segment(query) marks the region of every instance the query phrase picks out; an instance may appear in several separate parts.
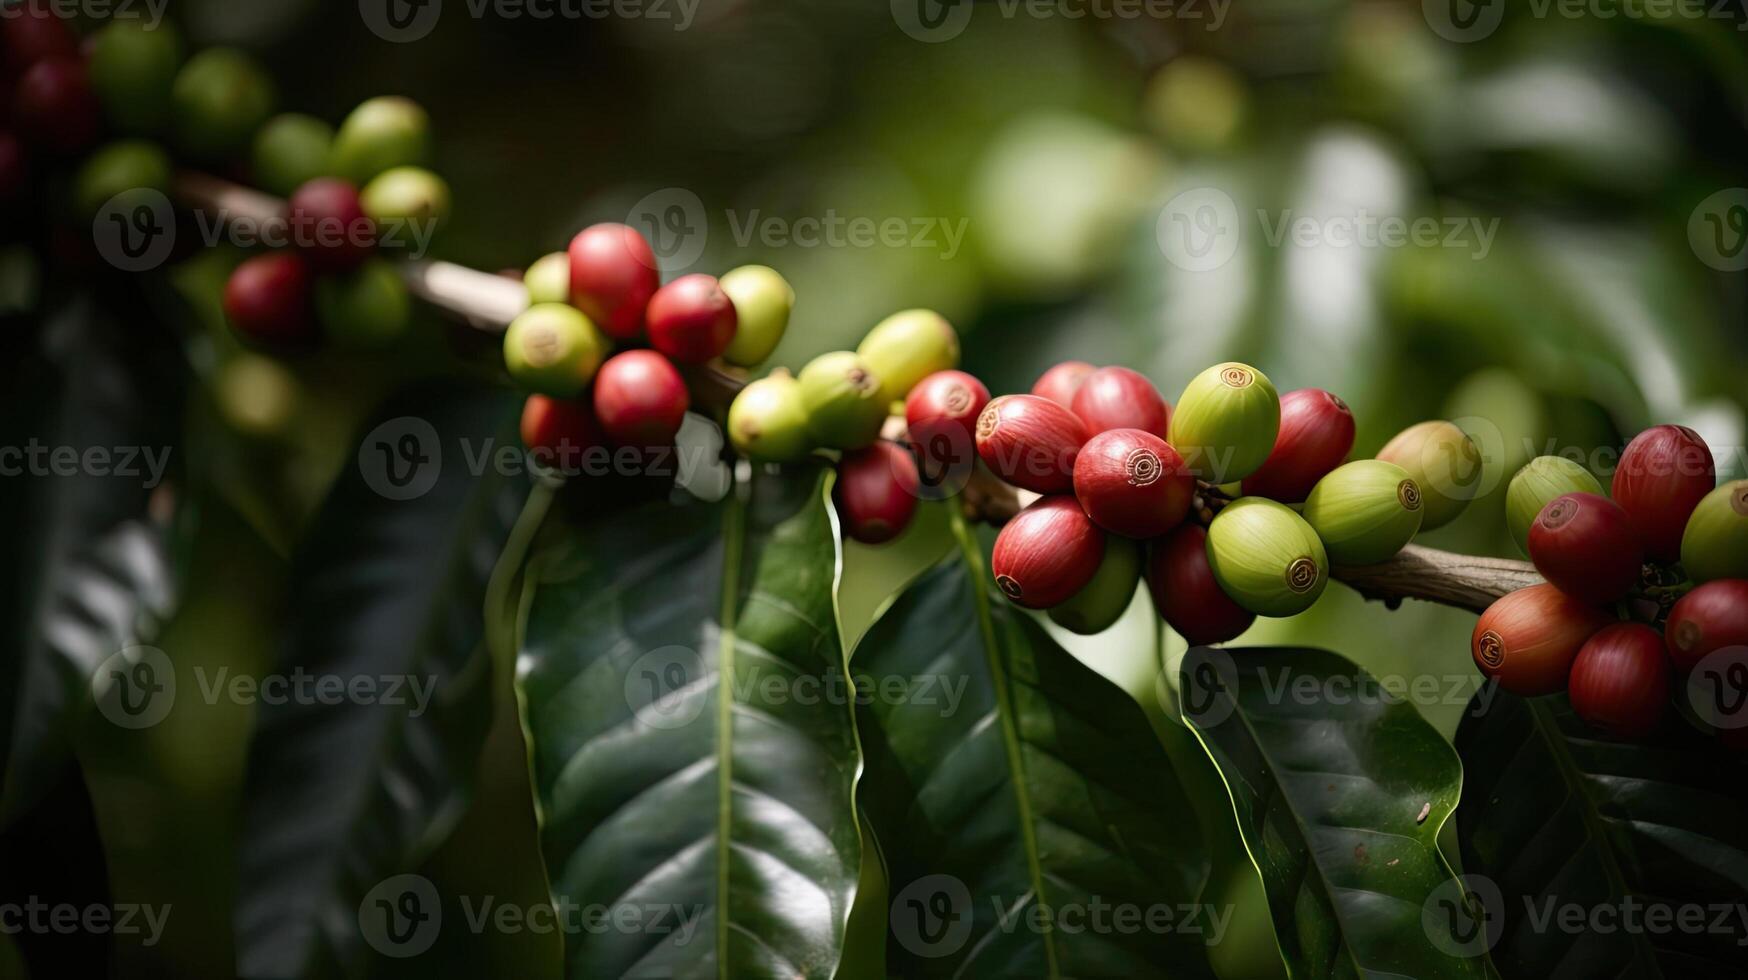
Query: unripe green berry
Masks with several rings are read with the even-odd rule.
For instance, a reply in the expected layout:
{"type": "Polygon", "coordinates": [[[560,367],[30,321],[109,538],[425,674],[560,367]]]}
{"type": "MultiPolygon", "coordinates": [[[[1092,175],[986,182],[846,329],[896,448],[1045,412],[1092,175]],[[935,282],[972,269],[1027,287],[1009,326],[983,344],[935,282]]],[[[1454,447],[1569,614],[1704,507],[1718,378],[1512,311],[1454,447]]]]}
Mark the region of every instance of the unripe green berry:
{"type": "Polygon", "coordinates": [[[1302,515],[1323,542],[1331,561],[1337,565],[1357,566],[1381,563],[1395,555],[1412,540],[1422,524],[1424,513],[1421,489],[1400,466],[1379,460],[1364,460],[1345,464],[1323,477],[1314,487],[1304,505],[1302,515]]]}
{"type": "Polygon", "coordinates": [[[530,265],[524,274],[524,283],[527,290],[530,304],[551,303],[570,303],[570,267],[568,254],[564,252],[556,252],[545,255],[530,265]]]}
{"type": "Polygon", "coordinates": [[[1278,391],[1266,375],[1247,364],[1228,362],[1208,368],[1189,383],[1171,414],[1168,440],[1200,478],[1220,484],[1240,481],[1262,467],[1273,451],[1279,431],[1281,407],[1278,391]]]}
{"type": "Polygon", "coordinates": [[[1421,531],[1430,531],[1446,525],[1460,516],[1483,486],[1484,469],[1481,451],[1473,439],[1460,428],[1448,421],[1428,421],[1413,426],[1399,434],[1378,453],[1377,458],[1401,466],[1421,488],[1425,513],[1421,531]]]}
{"type": "Polygon", "coordinates": [[[149,28],[141,19],[113,19],[92,38],[88,68],[91,83],[111,123],[120,131],[132,133],[158,133],[168,125],[172,111],[172,91],[182,59],[182,44],[178,31],[167,20],[149,28]]]}
{"type": "Polygon", "coordinates": [[[430,138],[429,118],[424,109],[412,100],[397,96],[384,96],[367,100],[354,109],[343,121],[335,138],[333,150],[333,165],[337,174],[361,185],[393,168],[423,164],[428,154],[430,138]]]}
{"type": "Polygon", "coordinates": [[[123,140],[106,145],[91,156],[80,169],[75,182],[74,201],[79,217],[87,221],[99,212],[109,200],[124,193],[146,189],[168,194],[173,166],[168,155],[157,143],[140,140],[123,140]]]}
{"type": "Polygon", "coordinates": [[[1571,493],[1584,493],[1603,496],[1603,490],[1598,480],[1578,463],[1561,456],[1543,456],[1532,460],[1517,472],[1507,488],[1506,511],[1508,527],[1520,550],[1528,556],[1530,528],[1545,506],[1558,497],[1571,493]]]}
{"type": "Polygon", "coordinates": [[[1328,558],[1323,544],[1309,524],[1284,504],[1249,496],[1224,507],[1211,523],[1207,545],[1209,565],[1221,589],[1242,608],[1264,617],[1289,617],[1305,611],[1320,597],[1328,582],[1328,558]]]}
{"type": "Polygon", "coordinates": [[[737,396],[731,406],[727,419],[727,431],[731,444],[740,455],[757,462],[782,463],[800,459],[811,450],[812,444],[808,429],[808,415],[800,383],[788,371],[779,369],[767,377],[748,384],[737,396]]]}
{"type": "Polygon", "coordinates": [[[744,367],[756,366],[768,359],[783,337],[794,305],[795,294],[789,283],[777,271],[761,265],[747,265],[732,270],[719,278],[719,285],[732,301],[738,318],[735,336],[722,355],[727,362],[744,367]]]}
{"type": "Polygon", "coordinates": [[[408,289],[392,262],[374,257],[350,272],[324,276],[316,280],[315,295],[317,315],[326,335],[341,345],[355,347],[371,347],[385,345],[404,335],[411,321],[412,307],[408,289]]]}
{"type": "Polygon", "coordinates": [[[1739,480],[1721,485],[1704,498],[1695,509],[1686,527],[1681,548],[1682,565],[1689,578],[1696,583],[1725,579],[1748,579],[1748,480],[1739,480]]]}
{"type": "Polygon", "coordinates": [[[609,341],[584,314],[567,304],[544,303],[530,307],[511,322],[504,337],[504,356],[511,378],[528,391],[555,397],[571,397],[580,393],[594,377],[610,349],[609,341]]]}
{"type": "Polygon", "coordinates": [[[253,172],[256,183],[264,190],[287,197],[310,180],[331,175],[331,151],[334,129],[321,119],[298,113],[282,113],[269,120],[255,135],[252,151],[253,172]]]}
{"type": "Polygon", "coordinates": [[[810,434],[819,445],[846,450],[860,448],[873,442],[878,436],[887,415],[889,402],[881,396],[881,387],[877,376],[860,356],[850,350],[822,354],[804,367],[799,378],[810,434]]]}
{"type": "Polygon", "coordinates": [[[256,131],[271,115],[276,98],[274,84],[259,64],[243,52],[229,48],[212,48],[195,55],[180,69],[173,86],[174,122],[180,145],[196,157],[214,161],[232,156],[247,148],[256,131]]]}
{"type": "Polygon", "coordinates": [[[923,309],[912,309],[893,314],[875,326],[857,347],[857,352],[880,381],[883,404],[903,400],[912,388],[924,378],[938,371],[954,369],[959,365],[961,351],[957,333],[946,319],[934,311],[923,309]]]}
{"type": "Polygon", "coordinates": [[[1050,609],[1047,615],[1058,625],[1078,635],[1093,635],[1104,632],[1116,623],[1128,609],[1135,597],[1142,571],[1142,547],[1141,542],[1115,535],[1106,535],[1104,556],[1091,581],[1066,602],[1050,609]]]}
{"type": "MultiPolygon", "coordinates": [[[[435,174],[422,168],[408,166],[388,170],[370,181],[360,193],[360,203],[366,214],[380,226],[391,224],[427,226],[439,222],[447,216],[450,206],[450,193],[447,184],[435,174]]],[[[411,244],[414,229],[402,228],[399,235],[403,244],[411,244]]],[[[386,236],[392,237],[396,229],[384,229],[386,236]]]]}

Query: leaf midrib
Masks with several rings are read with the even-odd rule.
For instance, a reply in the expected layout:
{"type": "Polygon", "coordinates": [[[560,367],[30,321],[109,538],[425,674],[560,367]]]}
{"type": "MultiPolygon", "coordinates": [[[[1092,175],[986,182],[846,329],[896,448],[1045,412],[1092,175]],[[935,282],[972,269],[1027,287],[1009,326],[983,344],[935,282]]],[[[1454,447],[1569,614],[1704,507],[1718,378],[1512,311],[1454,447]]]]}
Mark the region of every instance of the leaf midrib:
{"type": "Polygon", "coordinates": [[[732,746],[734,696],[733,676],[739,596],[739,576],[745,541],[745,506],[740,487],[733,487],[727,499],[723,525],[724,557],[721,598],[716,731],[718,774],[716,871],[717,926],[716,931],[717,973],[719,980],[729,980],[728,945],[730,930],[729,864],[732,850],[731,829],[733,781],[732,746]]]}

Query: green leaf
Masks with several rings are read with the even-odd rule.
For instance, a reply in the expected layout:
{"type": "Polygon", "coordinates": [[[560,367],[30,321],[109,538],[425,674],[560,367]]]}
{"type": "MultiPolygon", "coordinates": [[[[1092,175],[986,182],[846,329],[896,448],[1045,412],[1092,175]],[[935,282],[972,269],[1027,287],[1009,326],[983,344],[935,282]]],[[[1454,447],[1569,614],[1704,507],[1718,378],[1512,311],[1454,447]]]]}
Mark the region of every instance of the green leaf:
{"type": "Polygon", "coordinates": [[[536,557],[518,672],[546,859],[555,901],[637,918],[638,927],[580,931],[566,938],[570,977],[831,977],[839,971],[862,865],[853,793],[861,762],[833,604],[839,561],[837,530],[826,500],[830,480],[811,468],[800,475],[757,476],[720,503],[655,504],[554,526],[536,557]]]}
{"type": "Polygon", "coordinates": [[[389,406],[333,487],[293,563],[287,638],[274,677],[340,678],[347,686],[344,698],[261,699],[249,755],[236,923],[241,973],[252,976],[355,976],[365,950],[359,940],[360,899],[385,878],[411,870],[437,845],[463,810],[492,705],[483,616],[486,584],[526,493],[527,482],[481,454],[514,444],[515,401],[501,393],[444,386],[419,391],[389,406]],[[375,685],[353,697],[353,683],[375,685]]]}
{"type": "Polygon", "coordinates": [[[1457,825],[1465,869],[1498,926],[1489,935],[1493,960],[1506,977],[1594,976],[1715,977],[1748,975],[1748,926],[1741,917],[1743,896],[1748,894],[1748,781],[1739,755],[1675,718],[1656,736],[1627,743],[1596,734],[1574,715],[1565,696],[1524,700],[1489,687],[1478,694],[1455,737],[1467,774],[1457,825]],[[1647,906],[1689,916],[1690,925],[1648,929],[1647,906]],[[1580,926],[1561,925],[1562,916],[1577,916],[1580,926]]]}
{"type": "Polygon", "coordinates": [[[1436,844],[1439,832],[1457,802],[1463,776],[1454,752],[1412,705],[1389,695],[1361,668],[1327,651],[1289,648],[1236,650],[1195,648],[1180,666],[1183,712],[1226,781],[1240,830],[1262,876],[1284,958],[1295,977],[1408,976],[1420,978],[1486,976],[1485,956],[1454,956],[1436,943],[1425,916],[1448,891],[1461,896],[1436,844]]]}
{"type": "Polygon", "coordinates": [[[1194,812],[1143,709],[1132,697],[1058,646],[1036,620],[994,595],[978,543],[955,517],[960,549],[914,584],[867,633],[852,664],[872,692],[860,715],[869,764],[863,797],[889,867],[892,890],[890,964],[895,975],[1073,977],[1209,976],[1205,944],[1219,939],[1227,913],[1200,907],[1199,893],[1208,871],[1194,812]]]}

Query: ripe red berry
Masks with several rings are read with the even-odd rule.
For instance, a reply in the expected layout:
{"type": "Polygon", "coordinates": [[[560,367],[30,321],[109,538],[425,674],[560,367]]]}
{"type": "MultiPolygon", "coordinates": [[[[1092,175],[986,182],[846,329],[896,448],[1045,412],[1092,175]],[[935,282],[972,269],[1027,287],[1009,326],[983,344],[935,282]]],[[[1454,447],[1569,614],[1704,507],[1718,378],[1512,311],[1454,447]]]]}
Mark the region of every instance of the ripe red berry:
{"type": "Polygon", "coordinates": [[[74,57],[54,56],[35,62],[18,80],[13,103],[15,125],[28,141],[57,154],[72,154],[96,141],[100,123],[100,106],[91,88],[84,64],[74,57]]]}
{"type": "Polygon", "coordinates": [[[307,266],[296,253],[278,252],[253,257],[240,264],[228,279],[223,299],[225,313],[233,329],[245,339],[271,348],[295,349],[313,345],[318,335],[310,305],[311,279],[307,266]]]}
{"type": "Polygon", "coordinates": [[[1471,654],[1482,673],[1497,680],[1504,690],[1526,697],[1557,693],[1566,687],[1572,662],[1587,639],[1617,621],[1604,610],[1571,597],[1551,584],[1540,584],[1505,595],[1483,613],[1471,636],[1471,654]]]}
{"type": "Polygon", "coordinates": [[[362,209],[358,190],[349,182],[333,178],[317,178],[300,186],[289,199],[287,213],[293,242],[300,250],[313,269],[319,272],[349,271],[369,258],[376,244],[376,227],[362,209]]]}
{"type": "Polygon", "coordinates": [[[1626,448],[1613,478],[1611,492],[1614,500],[1626,513],[1648,559],[1665,563],[1679,561],[1683,532],[1697,504],[1716,487],[1715,463],[1710,449],[1696,432],[1683,426],[1661,425],[1642,432],[1626,448]]]}
{"type": "Polygon", "coordinates": [[[1207,558],[1207,530],[1196,524],[1187,524],[1154,542],[1150,553],[1146,577],[1155,606],[1162,618],[1193,647],[1231,641],[1248,630],[1256,617],[1238,605],[1218,586],[1207,558]]]}
{"type": "Polygon", "coordinates": [[[989,468],[1011,485],[1040,493],[1063,493],[1072,489],[1075,458],[1087,438],[1084,425],[1072,412],[1043,397],[1028,395],[1011,395],[997,398],[987,404],[977,421],[976,442],[979,455],[989,468]]]}
{"type": "Polygon", "coordinates": [[[1316,389],[1302,389],[1282,394],[1280,426],[1274,448],[1262,467],[1243,480],[1243,493],[1294,504],[1304,501],[1318,481],[1343,463],[1352,449],[1355,439],[1355,419],[1345,402],[1329,392],[1316,389]]]}
{"type": "Polygon", "coordinates": [[[575,236],[569,246],[571,295],[573,303],[607,334],[621,340],[635,339],[643,332],[646,308],[660,285],[659,265],[653,251],[640,233],[624,224],[604,223],[591,226],[575,236]]]}
{"type": "Polygon", "coordinates": [[[1572,666],[1569,679],[1569,697],[1574,710],[1587,724],[1616,736],[1633,737],[1647,735],[1658,726],[1666,710],[1670,692],[1669,665],[1661,634],[1646,625],[1620,622],[1602,629],[1583,645],[1572,666]]]}
{"type": "Polygon", "coordinates": [[[1610,500],[1594,494],[1574,493],[1557,497],[1543,508],[1529,531],[1529,553],[1538,571],[1553,584],[1577,599],[1595,604],[1608,603],[1622,598],[1639,582],[1644,556],[1626,513],[1610,500]]]}
{"type": "Polygon", "coordinates": [[[907,450],[889,441],[881,440],[865,448],[847,453],[840,464],[833,496],[846,533],[857,542],[874,545],[885,543],[900,535],[909,526],[917,507],[919,484],[915,461],[907,450]]]}
{"type": "Polygon", "coordinates": [[[734,305],[715,277],[703,274],[691,274],[669,283],[657,290],[647,306],[646,321],[650,343],[657,350],[680,363],[702,363],[721,355],[733,340],[737,330],[737,314],[734,305]]]}
{"type": "Polygon", "coordinates": [[[1748,647],[1748,580],[1716,580],[1697,587],[1676,602],[1667,619],[1665,636],[1672,661],[1679,670],[1687,672],[1712,652],[1729,647],[1748,647]]]}
{"type": "Polygon", "coordinates": [[[40,61],[52,57],[72,58],[78,54],[77,41],[65,20],[53,12],[49,5],[41,0],[28,0],[11,6],[0,17],[0,56],[9,72],[15,74],[23,71],[40,61]]]}
{"type": "Polygon", "coordinates": [[[1034,384],[1030,393],[1050,400],[1067,409],[1072,409],[1073,398],[1090,375],[1097,369],[1094,365],[1083,361],[1065,361],[1053,366],[1044,372],[1034,384]]]}
{"type": "Polygon", "coordinates": [[[1126,428],[1103,432],[1091,438],[1077,455],[1073,476],[1075,494],[1084,511],[1096,524],[1108,531],[1133,538],[1151,538],[1165,533],[1185,521],[1195,495],[1195,481],[1178,452],[1156,435],[1138,429],[1126,428]]]}
{"type": "Polygon", "coordinates": [[[589,454],[605,446],[605,437],[589,404],[582,400],[553,398],[534,393],[525,402],[520,424],[521,437],[536,462],[545,467],[568,473],[579,472],[589,454]]]}
{"type": "Polygon", "coordinates": [[[0,130],[0,204],[10,203],[20,198],[27,186],[29,174],[28,157],[21,141],[12,132],[0,130]]]}
{"type": "Polygon", "coordinates": [[[929,375],[916,385],[907,396],[905,413],[910,441],[921,462],[921,477],[929,488],[949,494],[957,491],[969,475],[976,459],[975,436],[976,422],[991,398],[987,387],[975,377],[962,371],[946,370],[929,375]]]}
{"type": "Polygon", "coordinates": [[[1168,431],[1170,409],[1153,384],[1143,375],[1124,367],[1106,367],[1088,374],[1072,398],[1071,409],[1082,421],[1091,435],[1115,429],[1137,429],[1165,439],[1168,431]]]}
{"type": "Polygon", "coordinates": [[[999,533],[992,553],[992,570],[998,587],[1011,601],[1026,608],[1047,609],[1070,599],[1092,579],[1104,557],[1105,537],[1070,496],[1049,496],[1037,501],[1014,517],[999,533]]]}
{"type": "Polygon", "coordinates": [[[677,369],[662,354],[646,350],[632,350],[615,355],[603,364],[595,378],[593,400],[596,417],[609,439],[620,446],[653,447],[670,444],[679,430],[689,405],[689,393],[677,369]]]}

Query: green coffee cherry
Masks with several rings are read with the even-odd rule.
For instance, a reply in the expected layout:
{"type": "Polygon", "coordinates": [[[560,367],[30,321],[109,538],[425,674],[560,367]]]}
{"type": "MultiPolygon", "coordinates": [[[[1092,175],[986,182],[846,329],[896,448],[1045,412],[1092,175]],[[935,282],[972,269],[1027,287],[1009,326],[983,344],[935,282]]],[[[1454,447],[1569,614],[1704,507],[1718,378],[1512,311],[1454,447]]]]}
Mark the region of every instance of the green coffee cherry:
{"type": "Polygon", "coordinates": [[[1453,423],[1446,421],[1429,421],[1411,427],[1396,436],[1378,453],[1377,458],[1401,466],[1421,488],[1425,513],[1421,529],[1423,533],[1444,526],[1459,517],[1483,486],[1484,469],[1481,451],[1473,439],[1453,423]]]}
{"type": "Polygon", "coordinates": [[[789,283],[773,269],[760,265],[747,265],[732,270],[719,278],[719,285],[734,304],[737,316],[737,330],[734,338],[722,355],[729,363],[745,367],[756,366],[768,359],[783,337],[794,305],[795,294],[789,283]]]}
{"type": "Polygon", "coordinates": [[[292,425],[298,410],[301,394],[298,379],[274,358],[241,351],[226,359],[220,367],[213,387],[213,397],[220,415],[231,427],[248,436],[266,438],[281,435],[292,425]]]}
{"type": "Polygon", "coordinates": [[[404,335],[411,321],[412,309],[408,288],[391,262],[376,257],[349,273],[324,276],[317,280],[315,291],[316,312],[327,336],[343,346],[368,347],[386,345],[404,335]]]}
{"type": "Polygon", "coordinates": [[[511,322],[504,337],[504,357],[511,377],[526,390],[553,397],[571,397],[581,392],[593,379],[611,347],[609,340],[582,312],[566,304],[545,303],[532,306],[511,322]]]}
{"type": "Polygon", "coordinates": [[[531,304],[548,303],[568,303],[570,299],[570,265],[568,253],[556,252],[542,257],[529,266],[524,275],[524,282],[531,304]]]}
{"type": "Polygon", "coordinates": [[[256,131],[271,115],[276,98],[274,84],[259,64],[243,52],[229,48],[211,48],[196,55],[185,64],[175,78],[172,91],[176,131],[180,145],[196,157],[215,161],[235,155],[247,148],[256,131]]]}
{"type": "Polygon", "coordinates": [[[1564,457],[1544,456],[1532,460],[1517,472],[1509,483],[1506,500],[1506,512],[1508,527],[1520,550],[1527,556],[1530,528],[1543,508],[1557,497],[1570,493],[1588,493],[1603,497],[1604,493],[1598,480],[1578,463],[1564,457]]]}
{"type": "MultiPolygon", "coordinates": [[[[415,224],[429,233],[429,226],[445,219],[450,209],[450,193],[447,184],[437,175],[421,168],[408,166],[391,169],[379,175],[362,189],[359,202],[366,214],[380,226],[396,223],[405,226],[398,231],[402,245],[411,245],[415,224]]],[[[397,234],[395,228],[384,228],[385,237],[397,234]]]]}
{"type": "Polygon", "coordinates": [[[1261,498],[1242,498],[1223,508],[1210,525],[1207,547],[1210,566],[1219,587],[1242,608],[1262,617],[1289,617],[1305,611],[1320,597],[1328,582],[1328,558],[1323,544],[1311,526],[1287,506],[1261,498]]]}
{"type": "Polygon", "coordinates": [[[91,156],[79,170],[74,187],[74,202],[81,220],[90,220],[111,199],[126,192],[148,190],[168,193],[172,170],[170,158],[163,148],[156,143],[140,140],[123,140],[106,145],[91,156]]]}
{"type": "Polygon", "coordinates": [[[1361,460],[1338,467],[1316,484],[1304,504],[1303,517],[1321,539],[1333,564],[1356,566],[1376,564],[1395,556],[1412,540],[1422,524],[1424,510],[1421,489],[1400,466],[1379,460],[1361,460]]]}
{"type": "Polygon", "coordinates": [[[1049,610],[1048,615],[1058,625],[1078,635],[1093,635],[1104,632],[1116,623],[1127,610],[1135,597],[1142,571],[1142,550],[1139,541],[1107,534],[1103,559],[1091,581],[1066,602],[1049,610]]]}
{"type": "Polygon", "coordinates": [[[873,442],[878,436],[886,417],[889,404],[881,395],[880,381],[865,361],[854,352],[841,351],[820,355],[804,367],[798,378],[808,419],[809,432],[819,445],[846,450],[860,448],[873,442]]]}
{"type": "Polygon", "coordinates": [[[1748,579],[1748,480],[1738,480],[1720,486],[1703,498],[1689,519],[1683,538],[1681,550],[1682,566],[1691,580],[1700,583],[1723,579],[1748,579]]]}
{"type": "Polygon", "coordinates": [[[178,31],[167,21],[152,27],[137,19],[113,19],[92,38],[88,67],[90,82],[112,124],[121,131],[131,133],[156,133],[165,130],[172,116],[172,92],[184,50],[178,31]]]}
{"type": "Polygon", "coordinates": [[[1171,416],[1168,442],[1183,456],[1187,464],[1202,479],[1223,484],[1242,480],[1261,467],[1274,449],[1280,422],[1280,397],[1268,376],[1248,365],[1229,361],[1209,368],[1192,380],[1181,396],[1171,416]]]}
{"type": "Polygon", "coordinates": [[[786,370],[778,369],[769,376],[748,384],[737,396],[731,406],[727,419],[727,432],[731,443],[739,454],[756,462],[779,463],[790,462],[804,457],[813,447],[808,429],[808,415],[800,383],[786,370]]]}
{"type": "Polygon", "coordinates": [[[331,151],[334,129],[319,118],[297,113],[283,113],[272,118],[259,130],[254,138],[252,156],[254,176],[257,184],[271,193],[287,197],[309,180],[331,175],[331,151]]]}
{"type": "Polygon", "coordinates": [[[882,404],[902,401],[913,387],[925,377],[938,371],[956,368],[960,360],[960,344],[956,331],[945,318],[931,310],[913,309],[893,314],[875,326],[862,341],[856,352],[880,380],[882,404]]]}
{"type": "Polygon", "coordinates": [[[394,168],[423,164],[427,157],[430,140],[429,118],[424,109],[412,100],[397,96],[371,98],[357,107],[342,122],[334,142],[333,163],[337,174],[361,185],[394,168]]]}

